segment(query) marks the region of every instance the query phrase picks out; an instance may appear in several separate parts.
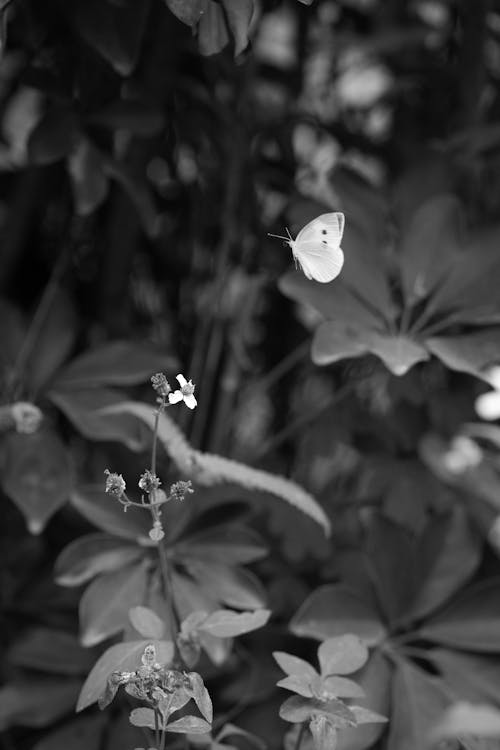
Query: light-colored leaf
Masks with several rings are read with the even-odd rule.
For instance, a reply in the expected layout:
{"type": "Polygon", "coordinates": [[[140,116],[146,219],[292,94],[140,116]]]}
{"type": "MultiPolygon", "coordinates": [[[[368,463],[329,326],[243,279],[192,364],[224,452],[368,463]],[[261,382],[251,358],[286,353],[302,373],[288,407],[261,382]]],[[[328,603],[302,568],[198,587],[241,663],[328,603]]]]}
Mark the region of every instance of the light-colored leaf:
{"type": "Polygon", "coordinates": [[[144,707],[141,707],[134,709],[130,712],[129,717],[130,722],[133,726],[140,727],[145,727],[154,730],[157,725],[162,722],[157,721],[155,724],[155,713],[152,708],[144,707]]]}
{"type": "Polygon", "coordinates": [[[228,638],[237,636],[257,629],[265,625],[269,619],[271,611],[267,609],[256,609],[258,610],[243,612],[235,612],[228,610],[219,610],[212,613],[198,626],[199,630],[221,638],[228,638]]]}
{"type": "Polygon", "coordinates": [[[127,626],[129,609],[142,602],[145,594],[147,580],[145,567],[140,563],[115,572],[101,575],[88,586],[81,599],[79,612],[80,618],[81,640],[85,646],[94,646],[107,638],[120,632],[127,626]]]}
{"type": "Polygon", "coordinates": [[[365,693],[362,687],[352,680],[347,678],[336,675],[330,675],[322,679],[321,683],[324,688],[332,697],[343,698],[361,698],[365,697],[365,693]]]}
{"type": "MultiPolygon", "coordinates": [[[[77,711],[81,711],[96,702],[105,690],[108,678],[115,671],[136,671],[141,665],[141,658],[146,647],[151,644],[151,640],[141,640],[121,643],[113,645],[104,652],[95,664],[81,689],[76,708],[77,711]]],[[[171,641],[153,642],[155,648],[157,661],[163,666],[171,664],[174,654],[174,648],[171,641]]]]}
{"type": "Polygon", "coordinates": [[[140,509],[130,507],[125,514],[122,507],[114,498],[106,494],[102,485],[81,485],[74,490],[70,496],[71,505],[85,518],[93,525],[114,536],[125,540],[138,542],[142,546],[153,546],[148,534],[151,525],[151,518],[140,509]]]}
{"type": "Polygon", "coordinates": [[[488,381],[485,373],[488,366],[500,361],[500,326],[491,326],[472,333],[455,336],[430,337],[426,342],[427,348],[450,369],[470,374],[488,381]]]}
{"type": "Polygon", "coordinates": [[[149,638],[159,640],[165,635],[165,624],[161,618],[150,608],[142,606],[136,606],[129,610],[129,619],[135,629],[139,634],[145,638],[149,638]]]}
{"type": "Polygon", "coordinates": [[[201,714],[207,722],[212,723],[213,719],[213,708],[211,699],[207,689],[204,684],[200,675],[195,672],[191,672],[189,675],[192,687],[192,696],[201,714]]]}
{"type": "Polygon", "coordinates": [[[331,637],[321,643],[318,649],[318,657],[322,676],[333,675],[342,675],[354,673],[365,664],[368,658],[368,649],[358,636],[347,634],[341,636],[331,637]]]}
{"type": "Polygon", "coordinates": [[[348,706],[340,700],[331,699],[327,701],[320,700],[313,698],[311,699],[296,695],[290,697],[281,705],[279,713],[280,717],[286,721],[294,723],[301,723],[310,719],[313,715],[318,714],[334,718],[338,727],[344,726],[354,726],[356,722],[353,714],[348,706]]]}
{"type": "Polygon", "coordinates": [[[377,613],[352,589],[342,584],[328,584],[318,588],[309,596],[292,619],[290,626],[293,633],[299,636],[313,637],[322,640],[347,633],[352,633],[356,635],[369,646],[376,644],[386,636],[386,630],[377,613]]]}
{"type": "Polygon", "coordinates": [[[311,698],[314,696],[311,687],[311,681],[305,677],[295,674],[291,674],[277,682],[277,687],[281,687],[296,693],[304,697],[311,698]]]}
{"type": "MultiPolygon", "coordinates": [[[[98,574],[112,572],[120,569],[142,556],[143,552],[139,546],[125,543],[115,536],[98,532],[78,538],[66,546],[56,560],[54,571],[55,579],[59,585],[68,586],[78,586],[90,580],[98,574]]],[[[103,502],[107,501],[103,497],[103,502]]]]}
{"type": "Polygon", "coordinates": [[[355,705],[350,705],[349,707],[355,717],[358,724],[377,723],[386,723],[388,720],[388,718],[368,709],[367,708],[355,705]]]}
{"type": "Polygon", "coordinates": [[[189,715],[181,718],[171,723],[167,724],[166,729],[168,732],[183,733],[204,734],[211,731],[211,724],[201,718],[196,716],[189,715]]]}
{"type": "Polygon", "coordinates": [[[308,662],[296,656],[283,652],[275,651],[272,655],[282,670],[288,675],[292,675],[301,679],[311,681],[317,679],[319,676],[317,670],[308,662]]]}

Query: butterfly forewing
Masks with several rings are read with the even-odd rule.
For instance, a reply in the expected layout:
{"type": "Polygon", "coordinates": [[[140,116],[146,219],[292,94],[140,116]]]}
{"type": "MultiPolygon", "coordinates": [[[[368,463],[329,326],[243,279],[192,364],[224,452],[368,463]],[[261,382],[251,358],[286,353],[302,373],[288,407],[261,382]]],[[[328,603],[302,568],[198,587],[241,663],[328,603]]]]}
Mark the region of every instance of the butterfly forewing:
{"type": "Polygon", "coordinates": [[[344,214],[340,212],[334,212],[321,215],[307,224],[298,234],[294,243],[300,245],[301,243],[315,240],[339,245],[343,235],[345,219],[344,214]]]}

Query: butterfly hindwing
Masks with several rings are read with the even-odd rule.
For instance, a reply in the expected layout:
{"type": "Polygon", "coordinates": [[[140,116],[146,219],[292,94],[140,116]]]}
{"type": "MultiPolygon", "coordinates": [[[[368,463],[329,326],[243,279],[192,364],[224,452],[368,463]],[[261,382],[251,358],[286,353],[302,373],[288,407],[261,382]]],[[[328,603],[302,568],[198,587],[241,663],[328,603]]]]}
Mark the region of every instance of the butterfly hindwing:
{"type": "Polygon", "coordinates": [[[325,246],[315,241],[309,241],[301,244],[299,252],[295,251],[294,255],[305,275],[309,279],[314,279],[322,283],[328,283],[338,276],[341,270],[344,260],[344,255],[342,249],[337,246],[325,246]]]}

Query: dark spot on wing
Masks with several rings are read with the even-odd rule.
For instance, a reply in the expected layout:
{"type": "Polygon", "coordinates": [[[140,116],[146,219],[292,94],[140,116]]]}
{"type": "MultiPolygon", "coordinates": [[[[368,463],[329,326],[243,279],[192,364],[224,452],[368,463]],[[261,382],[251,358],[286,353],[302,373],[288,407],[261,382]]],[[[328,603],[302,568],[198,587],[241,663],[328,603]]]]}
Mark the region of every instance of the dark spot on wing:
{"type": "Polygon", "coordinates": [[[323,229],[322,232],[323,235],[326,235],[327,234],[327,230],[325,229],[323,229]]]}
{"type": "Polygon", "coordinates": [[[327,242],[328,241],[324,240],[323,239],[322,244],[327,244],[327,242]]]}

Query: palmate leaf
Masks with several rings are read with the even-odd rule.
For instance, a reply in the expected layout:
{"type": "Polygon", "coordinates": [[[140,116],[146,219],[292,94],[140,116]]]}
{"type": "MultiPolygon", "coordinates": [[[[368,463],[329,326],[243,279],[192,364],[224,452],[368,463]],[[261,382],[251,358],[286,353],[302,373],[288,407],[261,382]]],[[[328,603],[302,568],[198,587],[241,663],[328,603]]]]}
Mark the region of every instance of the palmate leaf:
{"type": "Polygon", "coordinates": [[[143,556],[143,552],[138,545],[127,544],[117,537],[104,533],[97,532],[78,538],[65,547],[56,560],[54,571],[56,583],[63,586],[78,586],[89,581],[97,575],[116,571],[143,556]]]}
{"type": "Polygon", "coordinates": [[[478,654],[466,653],[437,647],[429,652],[429,658],[438,670],[444,681],[451,689],[455,697],[474,702],[482,702],[486,701],[497,702],[500,694],[500,657],[490,654],[483,656],[478,654]]]}
{"type": "MultiPolygon", "coordinates": [[[[223,483],[233,483],[250,490],[257,490],[277,496],[303,512],[322,526],[326,534],[330,534],[330,521],[321,507],[309,493],[292,481],[223,457],[194,450],[189,444],[182,432],[171,418],[162,412],[158,425],[158,438],[167,453],[176,464],[178,469],[195,482],[204,486],[212,486],[223,483]]],[[[130,414],[140,419],[153,430],[155,423],[154,409],[149,405],[140,402],[124,401],[119,404],[104,408],[100,412],[103,416],[113,414],[130,414]]]]}
{"type": "Polygon", "coordinates": [[[321,643],[318,649],[318,657],[322,676],[331,675],[340,675],[351,674],[361,668],[366,662],[368,658],[368,650],[366,646],[359,637],[349,634],[330,638],[321,643]]]}
{"type": "Polygon", "coordinates": [[[323,285],[308,281],[300,273],[288,272],[280,281],[281,291],[296,301],[314,307],[324,318],[315,332],[311,351],[313,361],[321,365],[370,354],[379,357],[394,375],[403,375],[415,365],[435,355],[449,368],[482,377],[484,368],[500,359],[498,328],[500,321],[500,304],[497,293],[500,282],[500,264],[497,251],[500,230],[498,226],[475,232],[462,240],[458,218],[463,211],[457,198],[448,192],[422,202],[406,225],[400,244],[401,290],[392,297],[389,285],[390,269],[380,249],[357,226],[346,227],[346,263],[341,275],[334,283],[323,285]],[[460,326],[472,325],[487,326],[478,332],[461,334],[460,326]]]}

